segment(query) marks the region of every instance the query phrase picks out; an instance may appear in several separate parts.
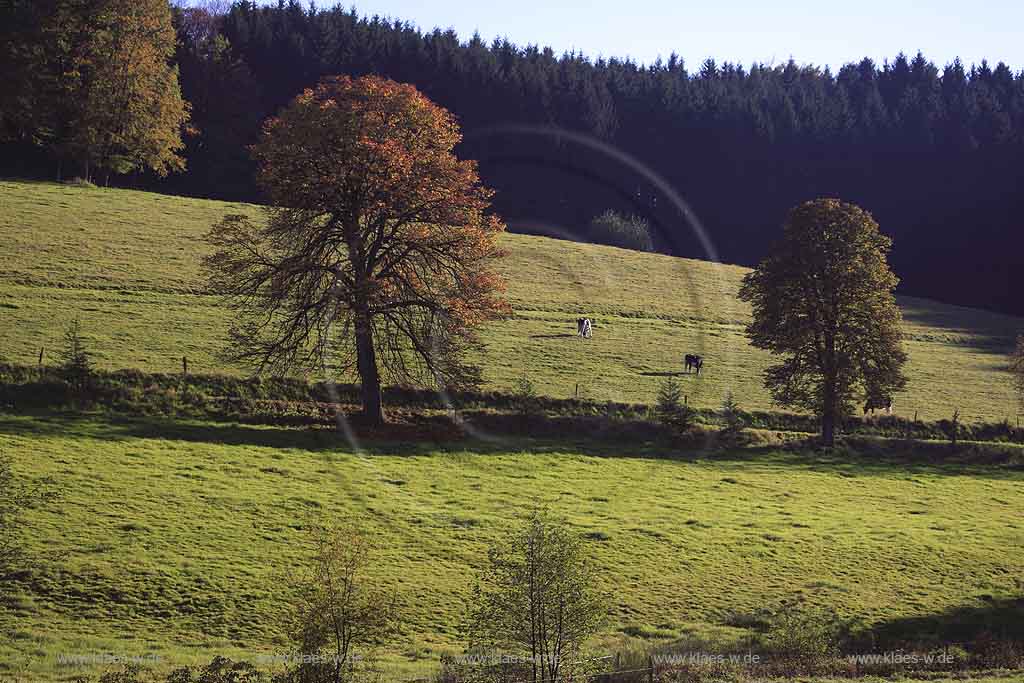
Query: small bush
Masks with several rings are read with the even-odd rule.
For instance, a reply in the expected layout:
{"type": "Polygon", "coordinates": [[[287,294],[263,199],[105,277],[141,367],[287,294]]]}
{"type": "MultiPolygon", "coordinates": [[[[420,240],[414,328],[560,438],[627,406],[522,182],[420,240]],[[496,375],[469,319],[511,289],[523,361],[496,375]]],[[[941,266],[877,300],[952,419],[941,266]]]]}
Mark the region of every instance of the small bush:
{"type": "Polygon", "coordinates": [[[539,403],[536,388],[525,371],[517,381],[513,390],[513,401],[515,408],[520,415],[526,416],[535,414],[539,408],[539,403]]]}
{"type": "MultiPolygon", "coordinates": [[[[236,662],[221,656],[217,656],[208,664],[203,667],[196,669],[185,667],[174,670],[167,676],[167,683],[262,683],[267,680],[266,676],[250,663],[243,661],[236,662]]],[[[277,680],[288,680],[286,673],[278,676],[277,680]]]]}
{"type": "Polygon", "coordinates": [[[593,219],[590,224],[589,234],[593,241],[602,244],[640,251],[649,252],[654,252],[654,245],[649,225],[645,219],[634,215],[623,215],[609,209],[593,219]]]}
{"type": "Polygon", "coordinates": [[[839,651],[840,638],[844,631],[844,625],[833,613],[814,609],[802,609],[796,605],[788,605],[779,610],[770,621],[765,638],[766,644],[773,653],[784,657],[814,661],[837,655],[839,651]]]}

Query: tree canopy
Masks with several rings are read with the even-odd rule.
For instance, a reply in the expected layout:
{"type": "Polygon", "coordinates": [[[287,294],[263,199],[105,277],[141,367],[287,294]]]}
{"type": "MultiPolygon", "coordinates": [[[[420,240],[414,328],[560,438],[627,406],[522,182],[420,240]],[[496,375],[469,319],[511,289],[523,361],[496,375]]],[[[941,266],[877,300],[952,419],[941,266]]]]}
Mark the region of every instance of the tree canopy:
{"type": "Polygon", "coordinates": [[[373,422],[382,421],[381,379],[454,388],[477,383],[480,370],[465,362],[465,352],[479,344],[474,330],[480,323],[506,314],[509,307],[501,296],[504,284],[490,268],[501,253],[496,242],[505,225],[487,211],[492,192],[479,183],[475,163],[458,159],[452,152],[461,137],[455,119],[412,87],[372,76],[356,79],[338,75],[303,93],[267,125],[254,153],[262,183],[272,203],[261,226],[242,216],[230,216],[213,228],[209,238],[217,251],[205,260],[214,290],[226,295],[238,314],[230,356],[264,370],[291,372],[301,369],[357,371],[362,383],[364,417],[373,422]]]}
{"type": "Polygon", "coordinates": [[[851,413],[856,397],[891,396],[906,384],[901,369],[907,358],[902,348],[901,315],[893,294],[898,281],[886,262],[892,240],[881,233],[871,215],[854,205],[834,199],[818,199],[793,208],[784,227],[782,239],[769,256],[744,278],[739,297],[753,306],[753,318],[746,330],[752,344],[781,358],[765,372],[765,382],[775,401],[782,405],[809,410],[821,417],[823,441],[832,446],[838,421],[851,413]]]}

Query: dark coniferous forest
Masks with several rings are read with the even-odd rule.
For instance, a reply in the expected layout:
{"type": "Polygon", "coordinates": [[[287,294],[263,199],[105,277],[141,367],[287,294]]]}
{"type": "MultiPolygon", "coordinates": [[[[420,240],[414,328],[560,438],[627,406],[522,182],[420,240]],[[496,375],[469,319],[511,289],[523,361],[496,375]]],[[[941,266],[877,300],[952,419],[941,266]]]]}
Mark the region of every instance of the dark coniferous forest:
{"type": "MultiPolygon", "coordinates": [[[[479,160],[482,179],[496,190],[495,207],[513,229],[586,238],[590,219],[608,209],[640,215],[655,227],[659,251],[703,258],[708,255],[660,182],[680,193],[709,232],[720,260],[752,265],[767,252],[789,207],[816,196],[836,196],[867,208],[894,239],[893,267],[902,279],[901,293],[1023,314],[1024,256],[1024,74],[1002,63],[936,64],[923,55],[898,55],[881,65],[866,59],[835,71],[797,63],[746,66],[728,63],[685,64],[675,57],[646,66],[624,59],[596,59],[501,41],[462,40],[452,31],[424,32],[408,24],[360,16],[354,9],[315,9],[292,2],[263,7],[239,1],[220,13],[202,9],[175,9],[181,89],[192,110],[185,152],[187,171],[162,179],[141,174],[112,179],[112,183],[176,193],[234,200],[260,200],[247,147],[256,140],[263,120],[324,75],[375,73],[412,84],[458,116],[465,136],[458,153],[479,160]]],[[[6,174],[53,176],[55,161],[24,139],[4,144],[0,171],[6,174]]],[[[693,26],[678,31],[682,45],[693,26]]]]}

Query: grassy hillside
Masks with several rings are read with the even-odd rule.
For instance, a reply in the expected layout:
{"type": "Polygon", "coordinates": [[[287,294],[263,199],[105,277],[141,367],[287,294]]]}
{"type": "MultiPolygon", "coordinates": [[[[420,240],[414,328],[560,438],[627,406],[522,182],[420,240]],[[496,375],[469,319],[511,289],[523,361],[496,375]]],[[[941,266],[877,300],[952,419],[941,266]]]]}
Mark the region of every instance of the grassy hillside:
{"type": "MultiPolygon", "coordinates": [[[[67,321],[79,317],[99,364],[108,368],[136,367],[154,371],[179,369],[183,354],[195,371],[244,372],[216,360],[228,322],[217,300],[202,294],[199,260],[206,248],[200,237],[226,212],[258,213],[257,207],[128,191],[0,181],[0,354],[16,362],[33,363],[43,346],[51,360],[67,321]]],[[[742,332],[750,310],[734,298],[744,268],[512,234],[503,238],[510,255],[502,265],[516,317],[486,329],[485,378],[491,388],[508,388],[525,370],[543,394],[564,398],[578,391],[589,398],[650,403],[663,374],[681,371],[682,354],[695,351],[708,357],[703,377],[684,377],[686,392],[696,405],[717,406],[726,390],[732,390],[745,409],[769,409],[771,405],[760,378],[769,356],[749,347],[742,332]],[[579,314],[595,319],[595,339],[583,343],[573,335],[579,314]]],[[[1016,408],[1006,368],[1006,355],[1024,320],[903,297],[910,380],[906,393],[896,399],[899,414],[930,419],[947,417],[958,407],[966,421],[1014,419],[1016,408]]]]}
{"type": "Polygon", "coordinates": [[[69,552],[63,561],[14,598],[15,611],[0,623],[0,660],[40,677],[61,676],[57,654],[80,652],[157,653],[166,667],[222,653],[244,658],[274,650],[278,632],[274,621],[289,600],[280,580],[307,553],[301,528],[312,518],[362,518],[382,548],[373,575],[395,590],[406,622],[388,659],[397,677],[423,672],[457,643],[457,629],[488,542],[530,501],[547,503],[585,535],[611,609],[604,644],[611,651],[626,634],[659,642],[687,636],[714,637],[727,643],[742,632],[727,624],[794,597],[920,638],[964,623],[972,609],[977,620],[1023,615],[998,606],[1024,588],[1018,570],[1024,563],[1024,472],[1011,470],[774,453],[700,459],[651,446],[605,447],[586,441],[513,441],[500,444],[376,444],[358,453],[333,431],[212,424],[0,416],[0,450],[15,454],[19,474],[53,476],[67,491],[59,509],[31,513],[34,548],[69,552]]]}
{"type": "MultiPolygon", "coordinates": [[[[578,434],[555,440],[507,439],[501,442],[367,443],[358,451],[332,431],[81,416],[0,416],[0,451],[12,456],[19,477],[53,477],[65,492],[58,506],[29,512],[32,549],[61,557],[38,576],[0,597],[0,677],[23,671],[26,680],[70,680],[80,672],[59,667],[57,655],[105,652],[160,655],[165,668],[222,654],[249,659],[280,646],[275,620],[288,603],[281,579],[305,556],[303,528],[312,520],[361,517],[382,546],[374,574],[396,591],[406,623],[387,656],[390,681],[431,671],[440,653],[458,648],[457,627],[486,548],[515,514],[540,501],[566,517],[588,541],[612,610],[600,646],[612,652],[632,638],[657,643],[702,636],[729,645],[757,610],[794,598],[834,608],[884,633],[951,638],[960,623],[1020,624],[1024,554],[1024,472],[1017,466],[942,464],[939,452],[828,456],[756,447],[716,457],[648,443],[602,444],[578,434]]],[[[217,301],[201,292],[202,234],[226,212],[258,212],[258,208],[116,190],[0,182],[0,355],[20,363],[35,363],[41,346],[53,361],[65,324],[79,317],[100,366],[171,371],[185,354],[194,372],[243,373],[216,360],[228,321],[217,301]]],[[[759,379],[768,357],[748,347],[741,331],[750,312],[734,299],[743,268],[508,234],[505,271],[516,317],[485,330],[484,374],[491,388],[508,388],[525,371],[545,395],[601,398],[650,402],[663,375],[679,371],[683,352],[700,352],[709,358],[704,376],[683,378],[691,403],[712,407],[731,389],[745,408],[771,408],[759,379]],[[574,338],[574,319],[582,313],[596,320],[594,340],[574,338]]],[[[1022,320],[905,298],[911,384],[897,411],[926,418],[946,417],[958,406],[966,419],[995,420],[1014,415],[1005,355],[1022,320]]]]}

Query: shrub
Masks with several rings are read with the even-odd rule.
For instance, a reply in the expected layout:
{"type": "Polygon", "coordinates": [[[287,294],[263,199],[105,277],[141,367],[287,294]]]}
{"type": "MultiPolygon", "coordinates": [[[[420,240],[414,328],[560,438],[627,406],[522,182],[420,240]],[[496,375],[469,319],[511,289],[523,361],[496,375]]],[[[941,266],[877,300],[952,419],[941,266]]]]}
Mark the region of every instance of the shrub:
{"type": "Polygon", "coordinates": [[[539,402],[537,392],[533,383],[529,378],[528,374],[524,371],[522,375],[517,381],[513,390],[513,402],[516,409],[521,415],[526,416],[536,413],[539,407],[539,402]]]}
{"type": "Polygon", "coordinates": [[[387,640],[396,625],[395,597],[377,587],[373,570],[376,554],[373,539],[352,522],[335,526],[311,529],[313,556],[304,570],[289,574],[284,581],[297,597],[282,623],[298,664],[282,680],[298,683],[311,681],[338,682],[366,681],[375,678],[373,650],[387,640]]]}
{"type": "Polygon", "coordinates": [[[765,636],[766,644],[773,653],[782,657],[816,661],[838,654],[840,637],[844,631],[844,626],[834,613],[815,609],[802,609],[796,605],[787,605],[778,611],[769,622],[769,626],[765,636]]]}
{"type": "MultiPolygon", "coordinates": [[[[199,669],[185,667],[174,670],[167,676],[167,683],[262,683],[267,680],[266,676],[250,663],[243,661],[236,662],[226,657],[216,656],[210,663],[199,669]]],[[[287,673],[278,677],[278,680],[287,680],[287,673]]]]}
{"type": "Polygon", "coordinates": [[[654,244],[649,225],[645,219],[634,215],[622,215],[612,210],[608,210],[592,219],[589,230],[590,238],[597,243],[645,252],[654,252],[654,244]]]}

